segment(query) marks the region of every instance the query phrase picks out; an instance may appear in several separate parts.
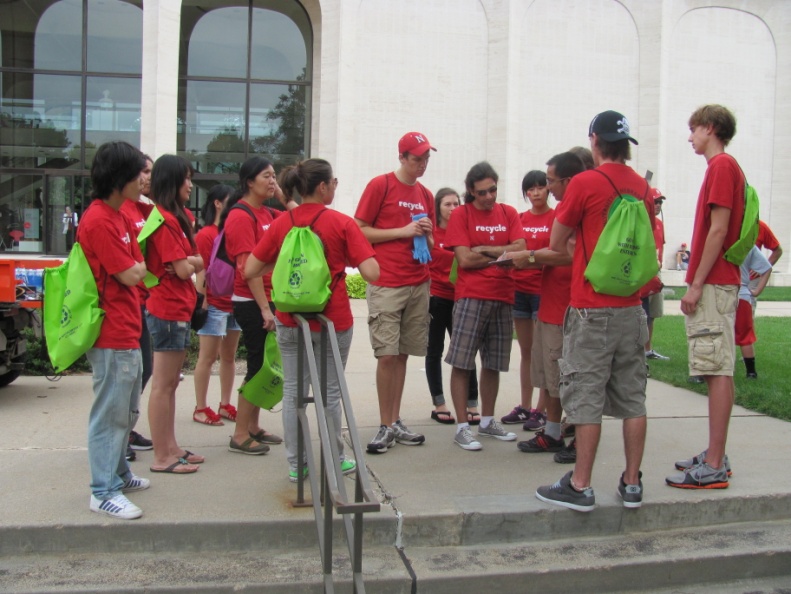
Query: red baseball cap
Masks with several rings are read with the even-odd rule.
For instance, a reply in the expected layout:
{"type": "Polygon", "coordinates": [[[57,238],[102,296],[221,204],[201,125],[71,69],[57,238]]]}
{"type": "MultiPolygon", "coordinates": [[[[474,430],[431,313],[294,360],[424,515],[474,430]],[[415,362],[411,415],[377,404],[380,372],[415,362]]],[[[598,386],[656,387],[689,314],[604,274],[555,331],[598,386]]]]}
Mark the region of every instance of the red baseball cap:
{"type": "Polygon", "coordinates": [[[418,132],[409,132],[402,137],[399,141],[398,148],[400,154],[406,153],[410,153],[416,156],[420,156],[424,154],[429,150],[437,151],[437,149],[431,145],[426,136],[418,132]]]}
{"type": "Polygon", "coordinates": [[[652,188],[651,191],[651,199],[655,201],[660,199],[665,201],[665,197],[658,188],[652,188]]]}

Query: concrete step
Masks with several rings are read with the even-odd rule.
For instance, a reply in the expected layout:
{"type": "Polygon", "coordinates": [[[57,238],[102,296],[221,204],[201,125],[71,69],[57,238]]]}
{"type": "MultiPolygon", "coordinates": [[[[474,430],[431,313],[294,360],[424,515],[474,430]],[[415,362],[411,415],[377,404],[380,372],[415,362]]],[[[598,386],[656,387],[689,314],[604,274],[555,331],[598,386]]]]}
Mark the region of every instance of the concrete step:
{"type": "MultiPolygon", "coordinates": [[[[783,592],[783,583],[791,585],[791,521],[748,522],[715,527],[613,535],[599,538],[586,537],[527,542],[477,545],[405,547],[403,554],[391,546],[366,548],[363,572],[368,593],[407,594],[413,591],[413,575],[417,593],[452,594],[492,591],[508,593],[534,591],[548,594],[566,592],[594,593],[603,592],[754,592],[748,584],[766,582],[777,592],[783,592]]],[[[63,553],[11,556],[0,558],[0,591],[24,594],[81,591],[115,593],[259,592],[267,594],[323,591],[318,549],[254,551],[229,550],[222,552],[63,553]]],[[[345,549],[335,549],[334,570],[338,592],[351,592],[349,566],[345,549]]]]}
{"type": "MultiPolygon", "coordinates": [[[[457,510],[444,512],[401,513],[398,500],[378,490],[382,512],[366,515],[364,522],[364,542],[366,547],[387,547],[395,544],[405,547],[443,547],[550,541],[567,538],[604,537],[699,527],[704,530],[724,524],[791,520],[791,494],[773,494],[749,496],[728,494],[731,489],[716,493],[691,493],[690,500],[667,499],[645,504],[638,510],[626,510],[614,493],[596,491],[597,507],[593,513],[583,514],[541,503],[530,493],[518,497],[502,495],[476,496],[468,502],[459,499],[457,510]]],[[[155,553],[161,551],[192,553],[224,552],[231,550],[263,552],[317,547],[317,534],[312,510],[301,509],[290,518],[265,518],[234,521],[194,518],[188,521],[165,522],[146,519],[124,522],[92,514],[87,517],[95,523],[0,526],[0,556],[57,553],[155,553]]],[[[341,520],[337,517],[334,525],[335,547],[346,546],[341,520]]],[[[666,489],[669,498],[675,495],[675,489],[666,489]]]]}

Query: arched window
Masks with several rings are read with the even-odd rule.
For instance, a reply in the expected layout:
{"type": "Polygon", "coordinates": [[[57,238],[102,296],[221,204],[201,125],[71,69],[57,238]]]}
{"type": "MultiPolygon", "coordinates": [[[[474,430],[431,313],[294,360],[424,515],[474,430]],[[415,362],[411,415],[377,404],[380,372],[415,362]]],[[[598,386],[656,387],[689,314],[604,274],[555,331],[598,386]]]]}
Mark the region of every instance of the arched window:
{"type": "Polygon", "coordinates": [[[251,154],[260,153],[272,158],[278,167],[304,158],[309,144],[310,103],[312,75],[312,32],[308,18],[302,6],[294,0],[222,0],[200,8],[194,0],[185,0],[182,9],[181,50],[180,54],[178,151],[194,164],[197,186],[207,188],[220,179],[233,180],[242,162],[251,154]]]}
{"type": "Polygon", "coordinates": [[[95,149],[107,140],[124,140],[139,146],[140,137],[142,50],[142,0],[5,0],[0,27],[4,50],[0,58],[0,166],[0,250],[12,248],[26,251],[60,253],[67,251],[73,238],[62,232],[62,215],[67,205],[79,215],[88,202],[87,178],[95,149]],[[9,230],[24,232],[19,240],[9,241],[9,230]]]}

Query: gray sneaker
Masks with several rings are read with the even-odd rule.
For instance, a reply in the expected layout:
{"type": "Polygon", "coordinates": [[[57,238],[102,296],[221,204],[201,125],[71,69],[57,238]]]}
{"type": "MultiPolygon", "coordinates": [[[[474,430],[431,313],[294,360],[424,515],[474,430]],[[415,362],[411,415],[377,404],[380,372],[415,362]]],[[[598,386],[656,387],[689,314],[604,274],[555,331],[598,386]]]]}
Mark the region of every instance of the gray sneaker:
{"type": "Polygon", "coordinates": [[[641,507],[643,494],[643,485],[641,480],[642,476],[642,472],[640,470],[637,485],[629,485],[625,484],[622,473],[617,490],[617,494],[622,500],[624,507],[632,509],[641,507]]]}
{"type": "Polygon", "coordinates": [[[393,429],[385,425],[381,425],[376,435],[367,446],[367,451],[370,453],[385,453],[387,450],[395,445],[395,438],[393,429]]]}
{"type": "Polygon", "coordinates": [[[479,426],[478,431],[478,437],[492,437],[504,441],[513,441],[517,439],[517,435],[511,432],[507,432],[499,422],[493,418],[487,427],[479,426]]]}
{"type": "Polygon", "coordinates": [[[589,512],[593,510],[595,506],[595,497],[593,489],[590,487],[585,488],[582,492],[578,491],[571,486],[572,471],[570,471],[554,484],[546,486],[542,486],[538,488],[535,494],[538,499],[544,502],[565,507],[582,512],[589,512]]]}
{"type": "Polygon", "coordinates": [[[697,465],[692,467],[677,475],[666,477],[666,482],[669,486],[686,489],[723,489],[728,488],[729,484],[725,465],[717,469],[713,468],[703,461],[697,465]]]}
{"type": "Polygon", "coordinates": [[[455,436],[454,441],[458,446],[466,450],[476,451],[482,449],[482,445],[475,438],[469,427],[465,427],[457,432],[455,436]]]}
{"type": "Polygon", "coordinates": [[[421,434],[412,431],[399,419],[391,426],[394,433],[395,441],[400,444],[413,446],[423,444],[425,441],[425,436],[421,434]]]}
{"type": "Polygon", "coordinates": [[[646,359],[655,360],[670,360],[670,357],[662,355],[654,350],[645,351],[645,355],[646,359]]]}
{"type": "MultiPolygon", "coordinates": [[[[695,466],[706,460],[707,450],[704,451],[690,459],[675,461],[675,467],[677,470],[684,471],[695,466]]],[[[723,463],[728,477],[732,476],[732,469],[727,454],[723,457],[723,463]]]]}
{"type": "Polygon", "coordinates": [[[570,464],[576,462],[576,439],[573,439],[570,444],[555,454],[553,458],[556,463],[565,464],[570,464]]]}

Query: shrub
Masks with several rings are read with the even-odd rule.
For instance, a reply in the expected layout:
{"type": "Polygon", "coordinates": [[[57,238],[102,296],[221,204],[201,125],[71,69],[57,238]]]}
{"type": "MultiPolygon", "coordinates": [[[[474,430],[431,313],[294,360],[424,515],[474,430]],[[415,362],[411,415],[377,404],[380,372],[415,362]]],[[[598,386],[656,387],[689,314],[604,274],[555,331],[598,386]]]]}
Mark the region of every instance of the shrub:
{"type": "Polygon", "coordinates": [[[353,274],[346,277],[346,284],[349,297],[353,299],[365,299],[367,283],[360,274],[353,274]]]}
{"type": "MultiPolygon", "coordinates": [[[[36,336],[34,330],[29,327],[22,330],[22,334],[27,342],[26,362],[23,374],[31,376],[50,376],[55,375],[54,370],[49,359],[44,338],[36,336]]],[[[67,370],[63,372],[63,375],[82,373],[91,373],[91,367],[84,354],[71,366],[67,370]]]]}

